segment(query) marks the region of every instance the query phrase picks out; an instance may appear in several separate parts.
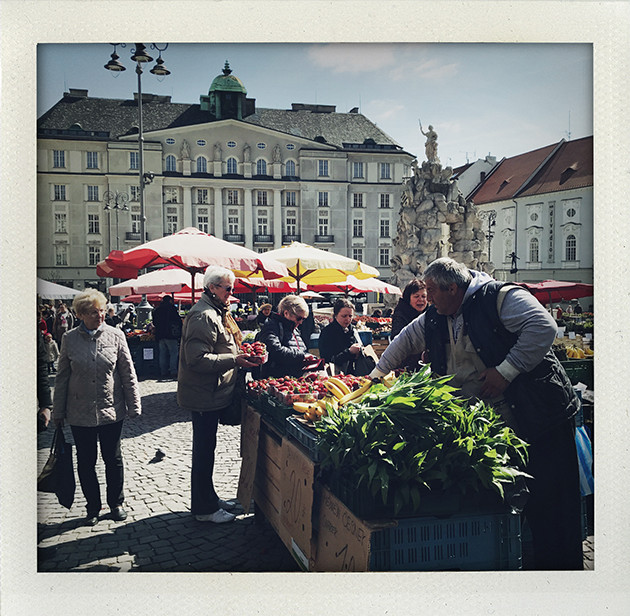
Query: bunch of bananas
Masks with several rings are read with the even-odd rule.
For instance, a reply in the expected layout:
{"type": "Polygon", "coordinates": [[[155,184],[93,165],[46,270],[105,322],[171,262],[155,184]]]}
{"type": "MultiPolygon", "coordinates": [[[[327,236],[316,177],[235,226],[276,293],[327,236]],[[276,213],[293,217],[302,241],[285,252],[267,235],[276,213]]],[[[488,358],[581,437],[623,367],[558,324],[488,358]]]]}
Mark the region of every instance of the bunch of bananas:
{"type": "Polygon", "coordinates": [[[362,385],[357,389],[353,391],[340,378],[330,377],[323,383],[330,394],[321,399],[311,402],[295,402],[293,405],[293,410],[303,414],[305,420],[315,421],[322,416],[327,414],[327,404],[335,408],[348,403],[359,398],[369,390],[373,382],[369,379],[365,379],[362,385]]]}
{"type": "Polygon", "coordinates": [[[594,352],[590,348],[582,349],[578,347],[571,345],[573,346],[567,346],[566,349],[567,357],[571,359],[582,359],[593,356],[594,352]]]}

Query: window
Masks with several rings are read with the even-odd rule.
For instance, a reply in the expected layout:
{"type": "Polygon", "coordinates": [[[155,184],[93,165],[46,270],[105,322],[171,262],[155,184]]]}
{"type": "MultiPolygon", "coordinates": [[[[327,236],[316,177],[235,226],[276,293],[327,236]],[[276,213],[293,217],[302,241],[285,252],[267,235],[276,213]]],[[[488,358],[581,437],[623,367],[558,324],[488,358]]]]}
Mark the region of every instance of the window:
{"type": "Polygon", "coordinates": [[[286,215],[285,223],[286,231],[285,229],[287,235],[297,235],[297,210],[287,210],[286,215]]]}
{"type": "Polygon", "coordinates": [[[178,188],[174,187],[165,187],[164,190],[164,203],[178,203],[178,188]]]}
{"type": "Polygon", "coordinates": [[[353,178],[363,178],[364,176],[364,166],[363,162],[354,162],[353,165],[353,169],[352,174],[353,178]]]}
{"type": "Polygon", "coordinates": [[[88,214],[88,234],[96,234],[100,233],[100,222],[98,214],[88,214]]]}
{"type": "Polygon", "coordinates": [[[132,213],[131,216],[131,232],[136,234],[140,234],[141,232],[141,218],[140,214],[132,213]]]}
{"type": "Polygon", "coordinates": [[[294,191],[289,191],[285,192],[285,206],[294,207],[297,205],[296,196],[296,192],[294,191]]]}
{"type": "Polygon", "coordinates": [[[264,206],[268,205],[267,191],[262,191],[258,190],[256,194],[256,204],[259,206],[264,206]]]}
{"type": "Polygon", "coordinates": [[[55,245],[55,262],[56,266],[68,266],[67,253],[67,245],[55,245]]]}
{"type": "Polygon", "coordinates": [[[318,235],[329,235],[329,210],[319,210],[318,213],[318,235]]]}
{"type": "Polygon", "coordinates": [[[208,189],[197,189],[197,204],[208,204],[208,189]]]}
{"type": "Polygon", "coordinates": [[[364,206],[364,202],[363,197],[365,196],[361,193],[357,193],[353,194],[353,207],[356,208],[363,208],[364,206]]]}
{"type": "Polygon", "coordinates": [[[197,228],[204,233],[209,233],[209,225],[208,208],[199,208],[197,212],[197,228]]]}
{"type": "Polygon", "coordinates": [[[90,201],[98,201],[99,199],[99,186],[97,185],[88,185],[87,188],[87,200],[90,201]]]}
{"type": "Polygon", "coordinates": [[[384,267],[389,267],[390,263],[390,248],[379,248],[379,266],[384,267]]]}
{"type": "Polygon", "coordinates": [[[327,192],[318,192],[318,206],[321,207],[328,207],[329,205],[329,193],[327,192]]]}
{"type": "Polygon", "coordinates": [[[197,158],[197,173],[207,173],[207,161],[205,157],[201,156],[197,158]]]}
{"type": "Polygon", "coordinates": [[[260,143],[257,143],[257,148],[263,150],[266,148],[266,144],[262,142],[258,142],[260,143]]]}
{"type": "Polygon", "coordinates": [[[227,174],[237,174],[237,159],[233,157],[231,157],[227,159],[227,174]]]}
{"type": "Polygon", "coordinates": [[[352,251],[352,258],[356,260],[361,261],[363,260],[363,249],[361,248],[353,248],[352,251]]]}
{"type": "Polygon", "coordinates": [[[130,152],[130,169],[134,170],[138,170],[139,168],[139,153],[137,152],[130,152]]]}
{"type": "Polygon", "coordinates": [[[326,177],[330,174],[328,173],[329,169],[328,160],[319,160],[318,163],[318,176],[322,177],[326,177]]]}
{"type": "Polygon", "coordinates": [[[380,163],[379,166],[380,171],[379,175],[380,179],[391,179],[391,164],[389,163],[380,163]]]}
{"type": "Polygon", "coordinates": [[[168,138],[165,140],[166,144],[170,145],[174,145],[175,143],[175,139],[173,138],[168,138]]]}
{"type": "Polygon", "coordinates": [[[385,238],[389,238],[390,236],[390,219],[388,218],[384,218],[380,219],[380,237],[385,238]]]}
{"type": "Polygon", "coordinates": [[[285,167],[285,175],[289,177],[295,177],[296,175],[296,166],[294,161],[290,160],[286,162],[285,167]]]}
{"type": "Polygon", "coordinates": [[[90,169],[98,169],[98,152],[87,151],[87,168],[90,169]]]}
{"type": "Polygon", "coordinates": [[[165,160],[166,167],[165,171],[170,172],[176,172],[176,158],[175,156],[171,154],[166,156],[166,162],[165,160]]]}
{"type": "Polygon", "coordinates": [[[379,203],[381,209],[390,208],[390,194],[380,194],[380,201],[379,203]]]}
{"type": "Polygon", "coordinates": [[[197,143],[197,145],[202,147],[206,145],[206,140],[202,139],[198,139],[196,143],[197,143]]]}
{"type": "Polygon", "coordinates": [[[565,261],[576,261],[577,254],[576,249],[577,244],[575,235],[571,235],[573,234],[567,236],[565,243],[565,261]]]}
{"type": "Polygon", "coordinates": [[[61,200],[65,201],[66,199],[66,186],[64,185],[54,185],[54,200],[61,200]]]}
{"type": "Polygon", "coordinates": [[[258,235],[269,235],[269,215],[268,211],[264,209],[259,209],[257,215],[257,231],[258,235]]]}
{"type": "Polygon", "coordinates": [[[236,146],[237,145],[235,141],[231,140],[227,142],[227,147],[231,148],[235,148],[236,146]]]}
{"type": "Polygon", "coordinates": [[[265,160],[263,159],[258,159],[256,165],[256,174],[259,175],[267,175],[267,165],[265,160]]]}
{"type": "Polygon", "coordinates": [[[177,232],[178,228],[178,219],[177,208],[167,208],[166,217],[166,230],[168,234],[172,234],[177,232]]]}
{"type": "Polygon", "coordinates": [[[65,151],[57,150],[53,150],[53,168],[65,168],[65,151]]]}
{"type": "Polygon", "coordinates": [[[287,150],[294,150],[295,148],[295,144],[291,143],[288,143],[286,146],[287,150]]]}
{"type": "Polygon", "coordinates": [[[228,234],[238,234],[240,227],[240,220],[239,211],[236,209],[228,209],[227,224],[228,222],[228,234]]]}
{"type": "Polygon", "coordinates": [[[567,218],[573,218],[576,214],[576,209],[571,207],[567,209],[566,214],[567,218]]]}
{"type": "Polygon", "coordinates": [[[67,216],[65,212],[55,212],[54,216],[55,224],[55,233],[67,233],[67,216]]]}
{"type": "Polygon", "coordinates": [[[539,242],[538,238],[531,238],[529,245],[529,261],[533,263],[539,262],[539,242]]]}
{"type": "Polygon", "coordinates": [[[139,186],[129,186],[129,190],[130,198],[131,201],[139,201],[140,195],[140,190],[139,186]]]}
{"type": "Polygon", "coordinates": [[[363,237],[363,219],[353,219],[353,237],[363,237]]]}
{"type": "Polygon", "coordinates": [[[238,191],[236,190],[227,190],[227,204],[230,205],[238,205],[239,201],[238,195],[238,191]]]}
{"type": "Polygon", "coordinates": [[[88,265],[92,266],[96,266],[100,262],[101,258],[101,251],[100,246],[88,246],[88,265]]]}

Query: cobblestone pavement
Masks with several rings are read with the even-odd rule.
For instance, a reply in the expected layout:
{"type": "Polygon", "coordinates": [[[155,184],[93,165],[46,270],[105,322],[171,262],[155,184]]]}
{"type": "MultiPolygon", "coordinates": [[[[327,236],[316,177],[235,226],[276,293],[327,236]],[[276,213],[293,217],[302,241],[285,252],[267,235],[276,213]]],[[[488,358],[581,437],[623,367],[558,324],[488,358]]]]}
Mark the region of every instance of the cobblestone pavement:
{"type": "MultiPolygon", "coordinates": [[[[239,505],[235,523],[218,525],[196,522],[190,514],[189,503],[192,428],[188,415],[178,408],[175,396],[176,382],[160,382],[149,379],[140,381],[143,409],[142,418],[124,421],[122,446],[125,468],[125,508],[129,514],[125,523],[110,520],[108,508],[102,511],[99,523],[93,527],[84,526],[85,502],[78,483],[73,506],[68,510],[59,505],[54,494],[38,493],[38,533],[40,558],[37,570],[44,572],[117,571],[142,572],[288,572],[301,570],[269,524],[256,522],[252,510],[247,515],[239,505]],[[160,461],[154,460],[158,448],[166,456],[160,461]]],[[[240,469],[240,427],[219,426],[214,479],[217,491],[223,499],[235,499],[240,469]]],[[[42,468],[48,456],[53,430],[49,429],[38,436],[38,469],[42,468]]],[[[593,539],[591,535],[585,543],[585,568],[593,569],[594,560],[593,539]]],[[[105,484],[103,462],[99,459],[97,470],[103,493],[105,484]]],[[[72,443],[70,430],[66,428],[66,436],[72,443]]]]}

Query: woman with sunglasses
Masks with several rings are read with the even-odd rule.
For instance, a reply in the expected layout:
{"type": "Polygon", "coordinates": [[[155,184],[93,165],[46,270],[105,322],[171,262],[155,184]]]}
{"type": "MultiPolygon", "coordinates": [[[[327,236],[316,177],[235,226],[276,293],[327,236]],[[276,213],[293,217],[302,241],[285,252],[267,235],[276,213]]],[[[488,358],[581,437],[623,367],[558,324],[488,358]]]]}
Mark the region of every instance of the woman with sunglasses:
{"type": "Polygon", "coordinates": [[[272,312],[256,338],[265,344],[270,358],[261,368],[261,378],[288,376],[302,376],[305,367],[316,362],[318,358],[311,354],[307,353],[307,347],[297,329],[309,315],[309,309],[305,299],[295,295],[288,295],[282,299],[278,305],[277,313],[272,312]]]}

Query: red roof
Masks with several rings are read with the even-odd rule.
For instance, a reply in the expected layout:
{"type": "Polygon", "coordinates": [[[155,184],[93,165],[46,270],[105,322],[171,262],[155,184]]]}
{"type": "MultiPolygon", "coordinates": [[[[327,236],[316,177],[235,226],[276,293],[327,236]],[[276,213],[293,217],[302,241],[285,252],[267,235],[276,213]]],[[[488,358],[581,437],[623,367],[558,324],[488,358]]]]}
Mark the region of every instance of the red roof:
{"type": "Polygon", "coordinates": [[[472,193],[470,197],[476,205],[512,199],[540,166],[552,153],[559,144],[553,144],[548,146],[506,159],[499,163],[476,191],[472,193]]]}
{"type": "Polygon", "coordinates": [[[533,179],[519,196],[527,196],[593,186],[593,137],[591,136],[563,143],[558,151],[549,162],[533,179]]]}

